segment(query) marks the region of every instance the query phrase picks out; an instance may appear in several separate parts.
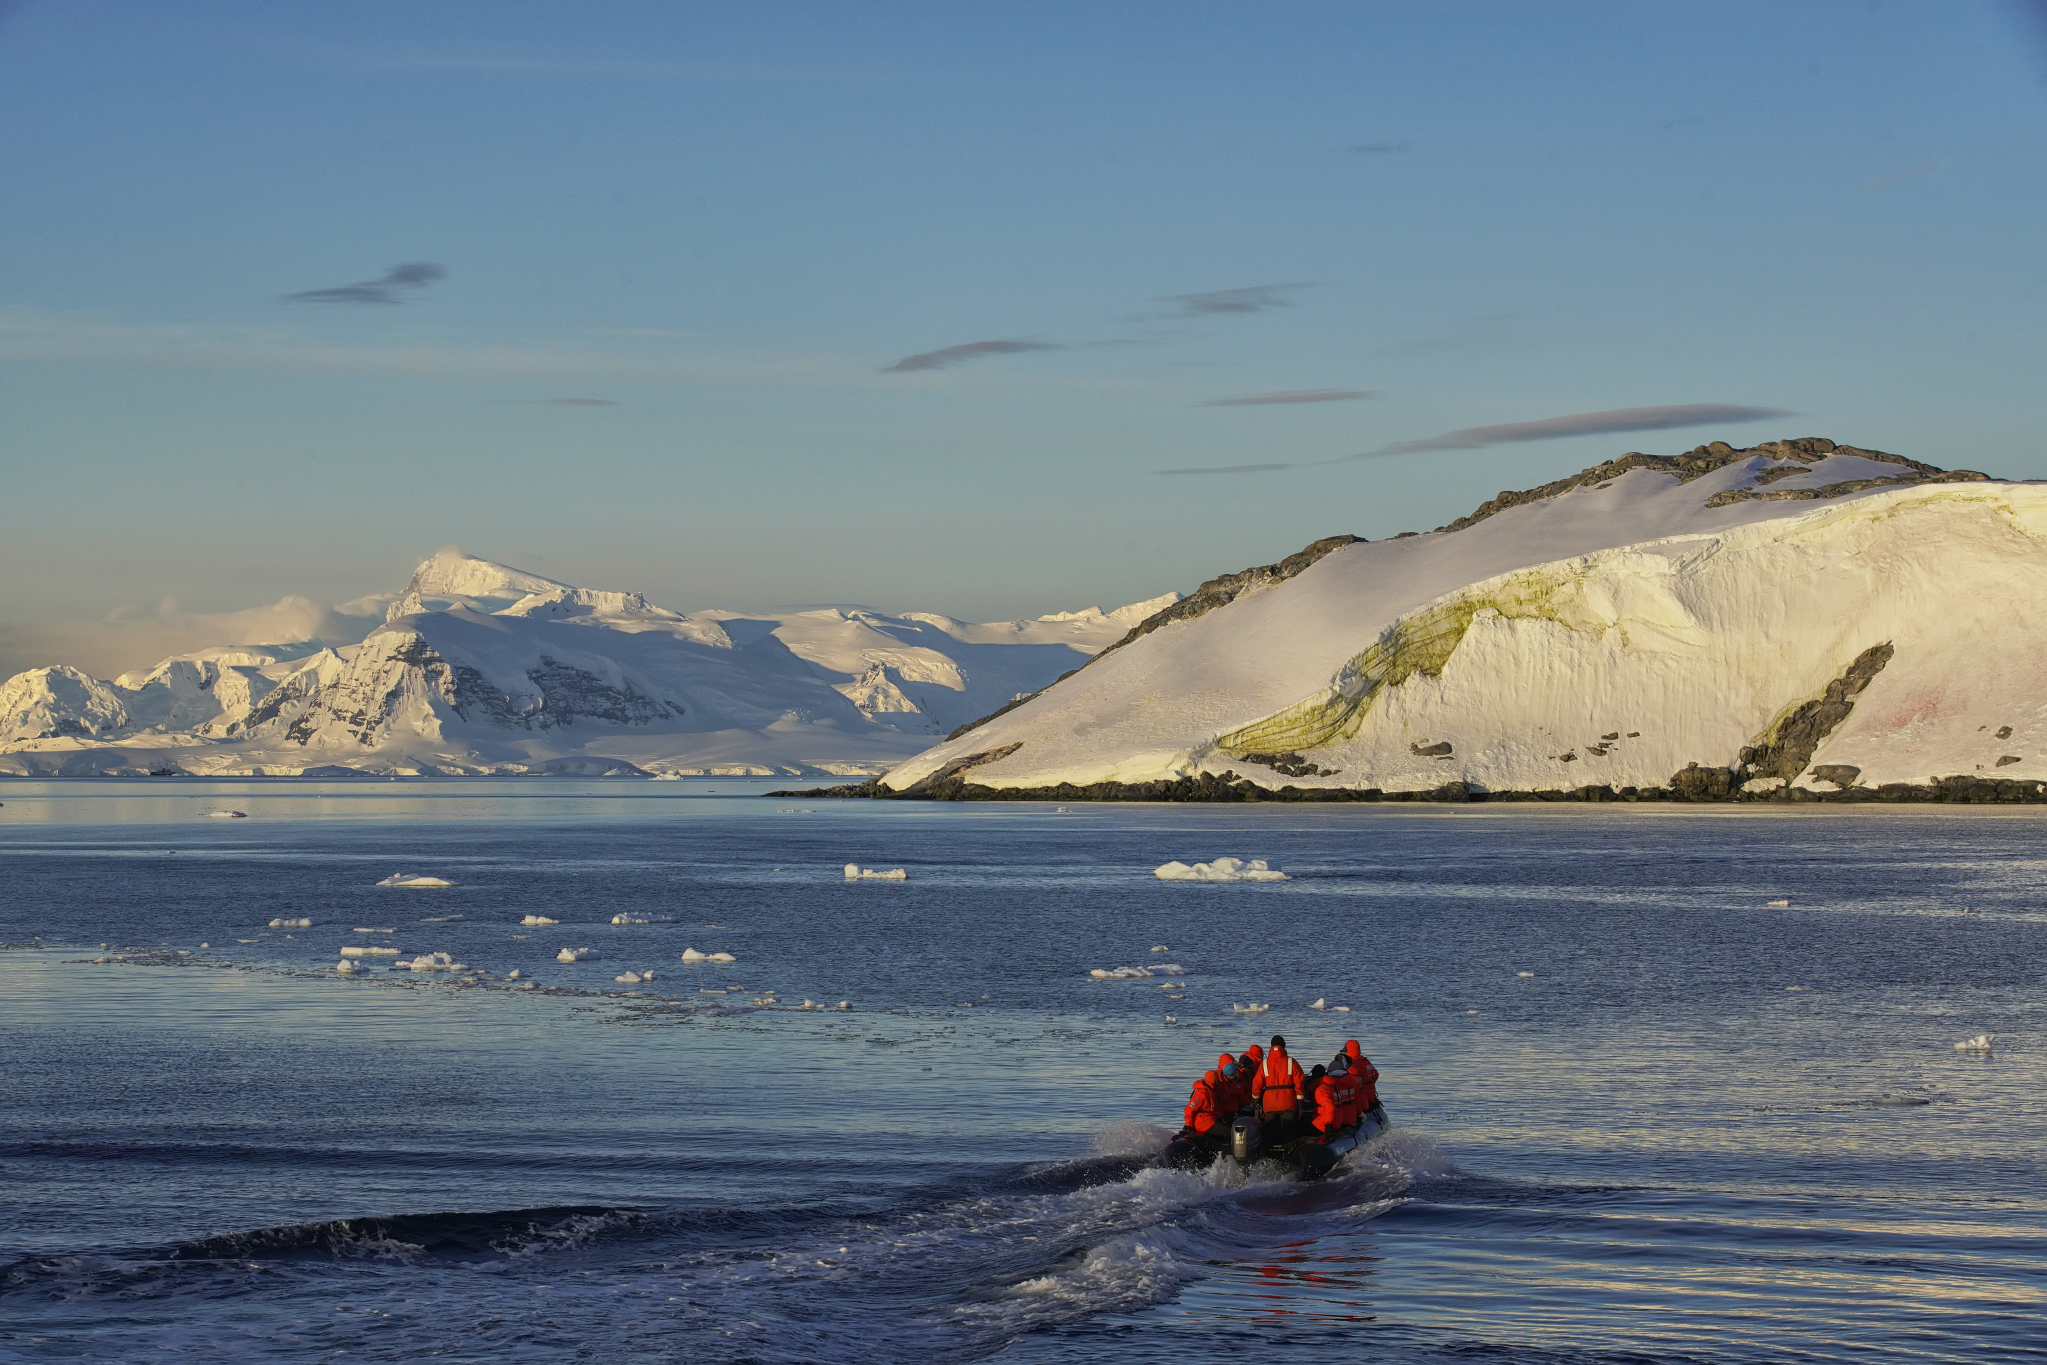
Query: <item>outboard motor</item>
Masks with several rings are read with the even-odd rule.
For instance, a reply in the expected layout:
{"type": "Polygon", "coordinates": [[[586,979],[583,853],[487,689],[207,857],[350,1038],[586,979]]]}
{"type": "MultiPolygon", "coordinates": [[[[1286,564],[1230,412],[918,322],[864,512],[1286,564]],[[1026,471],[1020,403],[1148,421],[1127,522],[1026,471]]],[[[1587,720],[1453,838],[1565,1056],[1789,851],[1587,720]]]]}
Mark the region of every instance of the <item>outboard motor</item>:
{"type": "Polygon", "coordinates": [[[1261,1133],[1261,1126],[1258,1120],[1245,1116],[1240,1116],[1233,1121],[1231,1128],[1231,1154],[1238,1162],[1247,1164],[1255,1159],[1259,1153],[1261,1133]]]}

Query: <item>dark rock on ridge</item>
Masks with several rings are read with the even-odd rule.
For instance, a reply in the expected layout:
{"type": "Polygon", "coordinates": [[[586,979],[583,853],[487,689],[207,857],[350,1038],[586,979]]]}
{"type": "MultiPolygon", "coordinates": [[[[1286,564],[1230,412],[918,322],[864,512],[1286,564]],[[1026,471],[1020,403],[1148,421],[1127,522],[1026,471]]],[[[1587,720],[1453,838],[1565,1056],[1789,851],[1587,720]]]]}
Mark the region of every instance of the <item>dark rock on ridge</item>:
{"type": "Polygon", "coordinates": [[[1821,696],[1797,706],[1779,718],[1764,735],[1740,752],[1739,763],[1754,777],[1778,777],[1789,783],[1803,771],[1821,742],[1850,714],[1855,700],[1891,659],[1895,650],[1889,641],[1862,651],[1841,676],[1829,683],[1821,696]]]}
{"type": "Polygon", "coordinates": [[[1126,635],[1091,658],[1083,668],[1116,650],[1171,622],[1196,618],[1231,602],[1251,591],[1292,578],[1335,550],[1362,541],[1361,537],[1345,534],[1322,539],[1274,564],[1253,567],[1204,582],[1195,592],[1137,624],[1126,635]]]}

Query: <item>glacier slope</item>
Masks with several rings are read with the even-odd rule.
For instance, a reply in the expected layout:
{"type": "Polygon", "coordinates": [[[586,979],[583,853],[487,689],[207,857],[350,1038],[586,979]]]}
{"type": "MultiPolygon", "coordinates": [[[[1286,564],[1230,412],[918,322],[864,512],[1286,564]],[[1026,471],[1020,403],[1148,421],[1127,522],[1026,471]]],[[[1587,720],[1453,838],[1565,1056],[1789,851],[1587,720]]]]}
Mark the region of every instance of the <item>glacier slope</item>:
{"type": "Polygon", "coordinates": [[[1784,779],[1832,791],[1816,767],[1865,785],[1971,774],[2047,778],[2046,624],[2037,607],[2047,586],[2047,489],[1896,465],[1810,441],[1694,451],[1703,470],[1647,461],[1540,496],[1507,494],[1451,531],[1337,548],[1294,578],[1125,644],[1027,704],[893,770],[883,782],[897,792],[952,774],[989,788],[1148,782],[1230,771],[1263,785],[1427,791],[1456,780],[1495,792],[1666,786],[1688,763],[1728,769],[1788,711],[1821,695],[1867,651],[1888,643],[1891,652],[1832,730],[1784,779]]]}

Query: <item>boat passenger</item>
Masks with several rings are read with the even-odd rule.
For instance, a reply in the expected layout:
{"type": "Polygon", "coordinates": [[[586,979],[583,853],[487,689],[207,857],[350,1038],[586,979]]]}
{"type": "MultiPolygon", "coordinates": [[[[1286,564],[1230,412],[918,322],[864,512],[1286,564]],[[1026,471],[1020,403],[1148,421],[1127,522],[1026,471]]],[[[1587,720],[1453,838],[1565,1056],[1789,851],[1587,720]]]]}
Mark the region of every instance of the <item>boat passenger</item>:
{"type": "Polygon", "coordinates": [[[1211,1069],[1193,1084],[1184,1113],[1186,1131],[1196,1135],[1206,1135],[1216,1128],[1226,1117],[1227,1111],[1220,1108],[1217,1091],[1222,1078],[1217,1070],[1211,1069]]]}
{"type": "Polygon", "coordinates": [[[1375,1085],[1381,1074],[1362,1053],[1357,1039],[1346,1040],[1345,1051],[1351,1059],[1351,1070],[1358,1087],[1358,1111],[1360,1115],[1366,1114],[1378,1105],[1375,1085]]]}
{"type": "Polygon", "coordinates": [[[1277,1140],[1284,1142],[1291,1137],[1306,1091],[1306,1074],[1288,1054],[1283,1036],[1275,1034],[1252,1083],[1255,1106],[1266,1124],[1277,1129],[1277,1140]]]}
{"type": "Polygon", "coordinates": [[[1323,1065],[1316,1065],[1309,1075],[1309,1084],[1313,1130],[1316,1137],[1325,1141],[1334,1136],[1340,1128],[1341,1107],[1336,1079],[1323,1065]]]}
{"type": "Polygon", "coordinates": [[[1337,1124],[1339,1131],[1351,1129],[1356,1125],[1359,1116],[1357,1083],[1350,1073],[1348,1054],[1339,1053],[1330,1065],[1328,1073],[1338,1111],[1337,1124]]]}
{"type": "Polygon", "coordinates": [[[1242,1110],[1248,1101],[1248,1092],[1245,1082],[1245,1071],[1226,1053],[1219,1058],[1218,1071],[1222,1079],[1217,1088],[1218,1109],[1225,1115],[1233,1116],[1242,1110]]]}

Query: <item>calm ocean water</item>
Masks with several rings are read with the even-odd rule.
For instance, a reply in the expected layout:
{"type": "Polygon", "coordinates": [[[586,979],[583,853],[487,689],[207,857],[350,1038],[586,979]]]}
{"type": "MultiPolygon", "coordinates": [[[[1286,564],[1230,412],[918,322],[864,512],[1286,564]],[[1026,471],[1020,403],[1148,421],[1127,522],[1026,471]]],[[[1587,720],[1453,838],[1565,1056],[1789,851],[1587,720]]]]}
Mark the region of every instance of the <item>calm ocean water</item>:
{"type": "Polygon", "coordinates": [[[2047,1358],[2047,815],[2025,811],[999,806],[793,801],[736,780],[687,783],[0,784],[0,1360],[1187,1361],[1243,1355],[1264,1360],[1969,1361],[2047,1358]],[[1205,1065],[1277,1030],[1310,1062],[1357,1035],[1378,1064],[1396,1130],[1321,1185],[1150,1170],[1142,1162],[1205,1065]],[[1269,858],[1293,879],[1269,886],[1160,883],[1154,865],[1226,855],[1269,858]],[[354,980],[334,973],[343,945],[451,955],[467,972],[391,971],[387,955],[354,980]],[[1089,970],[1182,964],[1184,992],[1089,970]],[[845,862],[908,870],[907,882],[844,882],[845,862]],[[398,871],[450,877],[451,890],[378,888],[398,871]],[[737,961],[684,965],[685,948],[737,961]]]}

